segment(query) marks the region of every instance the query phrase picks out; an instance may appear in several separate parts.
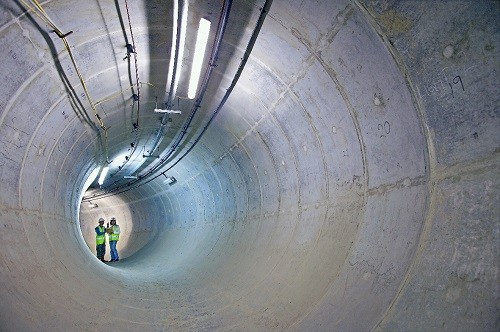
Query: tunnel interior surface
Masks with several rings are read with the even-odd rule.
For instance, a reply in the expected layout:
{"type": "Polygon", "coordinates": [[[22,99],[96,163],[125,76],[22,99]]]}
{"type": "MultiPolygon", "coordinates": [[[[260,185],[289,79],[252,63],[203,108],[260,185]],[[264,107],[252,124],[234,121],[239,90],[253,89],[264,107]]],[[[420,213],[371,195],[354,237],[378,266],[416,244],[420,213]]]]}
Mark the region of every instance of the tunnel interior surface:
{"type": "Polygon", "coordinates": [[[430,330],[499,330],[498,256],[499,247],[499,26],[499,1],[285,1],[243,0],[210,2],[198,0],[148,1],[32,1],[1,0],[0,9],[1,68],[4,79],[0,81],[0,213],[1,241],[0,331],[199,330],[297,330],[301,331],[430,330]],[[118,244],[120,262],[104,264],[95,257],[95,228],[99,218],[115,217],[122,230],[118,244]],[[199,19],[212,22],[195,98],[188,96],[199,19]],[[92,180],[105,166],[110,169],[102,184],[92,180]]]}

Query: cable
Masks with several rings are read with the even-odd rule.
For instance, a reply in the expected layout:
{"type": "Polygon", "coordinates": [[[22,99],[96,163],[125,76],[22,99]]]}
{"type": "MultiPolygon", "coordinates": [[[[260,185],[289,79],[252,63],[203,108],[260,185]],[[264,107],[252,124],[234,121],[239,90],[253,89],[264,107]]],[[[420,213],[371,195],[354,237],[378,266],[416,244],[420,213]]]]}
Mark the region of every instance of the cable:
{"type": "Polygon", "coordinates": [[[166,173],[168,171],[178,164],[195,146],[201,138],[222,108],[232,92],[235,86],[239,79],[249,57],[259,33],[265,19],[270,9],[273,0],[266,0],[254,30],[248,44],[241,62],[235,75],[230,85],[218,106],[213,113],[211,117],[203,129],[194,142],[175,162],[164,171],[146,182],[147,183],[166,173]]]}
{"type": "Polygon", "coordinates": [[[195,115],[199,109],[205,93],[206,92],[213,68],[215,68],[218,54],[227,23],[232,3],[232,0],[225,0],[223,6],[218,25],[217,32],[208,66],[207,67],[201,87],[194,105],[193,106],[191,112],[180,133],[177,137],[173,145],[169,149],[165,156],[163,156],[157,164],[150,168],[143,178],[152,174],[158,169],[164,166],[180,144],[186,133],[195,115]]]}
{"type": "Polygon", "coordinates": [[[66,37],[73,32],[71,31],[65,34],[64,34],[50,18],[43,8],[37,0],[30,0],[35,7],[36,8],[31,7],[25,0],[21,0],[24,5],[30,10],[32,11],[48,25],[54,30],[54,31],[63,41],[64,46],[70,57],[72,63],[74,67],[81,84],[84,90],[85,95],[92,109],[97,120],[99,126],[104,132],[104,143],[101,139],[101,144],[104,148],[105,154],[105,159],[108,163],[108,139],[107,130],[102,119],[99,115],[90,95],[86,84],[82,74],[81,73],[75,59],[68,42],[66,37]]]}
{"type": "Polygon", "coordinates": [[[146,176],[139,177],[136,181],[128,182],[126,189],[119,190],[121,187],[114,188],[112,191],[105,193],[95,195],[89,198],[84,198],[84,200],[109,197],[110,196],[128,191],[146,184],[163,175],[175,166],[191,151],[201,138],[222,108],[232,92],[244,68],[254,46],[263,24],[272,4],[272,0],[266,0],[262,9],[261,8],[261,13],[248,43],[243,57],[236,73],[230,85],[218,106],[207,123],[190,148],[185,152],[182,155],[176,162],[162,172],[146,181],[141,183],[136,186],[130,187],[132,184],[136,183],[146,176]]]}
{"type": "MultiPolygon", "coordinates": [[[[115,172],[109,174],[107,178],[111,178],[119,173],[124,170],[124,166],[131,160],[133,155],[136,151],[138,146],[139,140],[139,131],[135,127],[133,131],[134,135],[133,140],[131,143],[131,149],[129,149],[130,152],[125,156],[125,160],[118,168],[115,172]]],[[[114,94],[107,98],[100,101],[96,102],[96,105],[98,105],[111,100],[117,98],[125,92],[130,88],[136,86],[134,85],[126,88],[114,94]]],[[[147,82],[140,82],[141,88],[143,84],[144,85],[152,86],[155,91],[155,93],[158,92],[157,86],[151,83],[147,82]]],[[[132,107],[132,112],[134,107],[135,101],[132,107]]],[[[116,180],[113,184],[117,184],[116,180]]]]}
{"type": "MultiPolygon", "coordinates": [[[[136,86],[135,84],[130,86],[129,86],[114,94],[104,99],[100,100],[94,104],[96,106],[101,105],[99,104],[104,103],[112,100],[119,97],[119,96],[124,94],[127,90],[136,86]]],[[[153,84],[148,82],[139,82],[140,85],[148,85],[154,87],[156,90],[157,88],[158,87],[153,84]]]]}
{"type": "MultiPolygon", "coordinates": [[[[221,12],[216,35],[212,49],[210,60],[206,70],[202,84],[195,103],[192,108],[191,112],[180,133],[177,137],[173,145],[169,149],[165,156],[163,156],[157,164],[152,167],[143,175],[139,176],[137,180],[133,181],[127,183],[127,187],[153,174],[159,168],[164,166],[180,144],[187,131],[187,129],[191,123],[200,106],[207,88],[208,84],[213,68],[216,67],[217,57],[227,23],[231,7],[232,0],[225,0],[221,12]]],[[[104,195],[120,190],[123,186],[118,186],[105,193],[99,194],[93,197],[104,195]]]]}
{"type": "Polygon", "coordinates": [[[136,125],[138,128],[139,124],[140,102],[140,89],[139,78],[138,69],[137,52],[135,46],[134,36],[133,33],[130,17],[128,6],[128,2],[129,1],[125,0],[125,3],[127,15],[132,42],[135,66],[135,70],[137,89],[137,116],[136,125]]]}

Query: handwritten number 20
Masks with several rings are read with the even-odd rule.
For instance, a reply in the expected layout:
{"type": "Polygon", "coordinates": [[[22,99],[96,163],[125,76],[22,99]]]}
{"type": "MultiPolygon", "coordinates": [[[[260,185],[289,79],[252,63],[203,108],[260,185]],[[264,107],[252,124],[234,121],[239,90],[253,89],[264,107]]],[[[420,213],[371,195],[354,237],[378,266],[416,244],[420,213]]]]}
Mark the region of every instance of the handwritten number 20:
{"type": "Polygon", "coordinates": [[[379,125],[377,127],[379,131],[381,131],[381,136],[379,137],[384,137],[390,133],[390,123],[387,121],[386,121],[382,124],[377,124],[379,125]]]}

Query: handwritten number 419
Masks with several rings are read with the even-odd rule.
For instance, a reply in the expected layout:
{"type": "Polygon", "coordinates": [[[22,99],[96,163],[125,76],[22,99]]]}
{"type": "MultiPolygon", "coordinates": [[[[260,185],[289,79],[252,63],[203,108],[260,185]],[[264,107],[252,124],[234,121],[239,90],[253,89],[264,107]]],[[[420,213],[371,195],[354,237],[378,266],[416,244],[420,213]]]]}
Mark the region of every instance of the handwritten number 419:
{"type": "MultiPolygon", "coordinates": [[[[460,83],[462,90],[463,91],[465,91],[464,86],[462,80],[460,76],[455,76],[452,81],[454,85],[460,83]]],[[[449,83],[450,88],[452,93],[452,97],[454,98],[454,92],[452,83],[449,83]]]]}

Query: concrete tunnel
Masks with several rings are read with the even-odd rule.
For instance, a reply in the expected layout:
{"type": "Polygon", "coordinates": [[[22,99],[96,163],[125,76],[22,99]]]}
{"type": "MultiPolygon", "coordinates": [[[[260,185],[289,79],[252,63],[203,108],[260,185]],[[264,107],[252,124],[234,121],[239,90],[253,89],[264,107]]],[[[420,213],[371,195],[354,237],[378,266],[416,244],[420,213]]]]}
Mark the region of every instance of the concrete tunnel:
{"type": "Polygon", "coordinates": [[[499,331],[499,55],[499,1],[378,1],[360,0],[274,1],[254,0],[214,1],[148,1],[2,0],[0,15],[1,67],[0,96],[0,219],[1,223],[0,324],[1,331],[200,331],[204,330],[391,331],[499,331]],[[120,262],[103,264],[95,257],[95,227],[100,216],[108,220],[114,215],[123,231],[119,242],[120,262]],[[195,97],[187,96],[199,18],[212,22],[195,97]],[[106,165],[110,171],[100,187],[92,177],[106,165]],[[154,109],[179,109],[182,114],[154,113],[154,109]],[[241,65],[243,71],[231,89],[241,65]]]}

